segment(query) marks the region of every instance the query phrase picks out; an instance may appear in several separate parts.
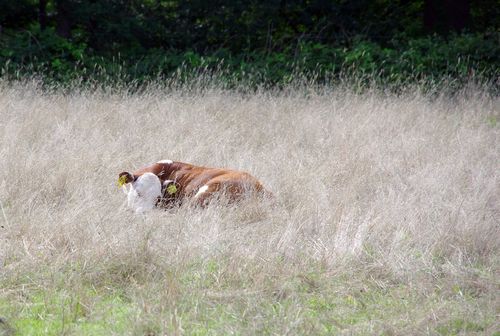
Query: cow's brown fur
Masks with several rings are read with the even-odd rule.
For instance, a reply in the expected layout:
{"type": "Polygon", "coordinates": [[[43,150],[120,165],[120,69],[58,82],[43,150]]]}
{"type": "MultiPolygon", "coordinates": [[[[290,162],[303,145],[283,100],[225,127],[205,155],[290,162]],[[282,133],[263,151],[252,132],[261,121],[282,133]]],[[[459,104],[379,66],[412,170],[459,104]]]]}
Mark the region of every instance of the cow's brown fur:
{"type": "Polygon", "coordinates": [[[164,193],[164,198],[157,205],[166,206],[175,202],[180,203],[185,200],[194,197],[201,187],[207,186],[206,190],[195,197],[196,204],[203,206],[215,195],[222,193],[227,196],[230,202],[234,202],[251,195],[264,195],[271,196],[271,193],[265,189],[260,181],[248,173],[235,170],[197,166],[191,164],[179,162],[165,163],[159,162],[140,169],[131,174],[126,172],[118,174],[127,176],[126,181],[128,183],[133,181],[143,174],[149,172],[157,175],[162,183],[168,180],[173,180],[177,188],[175,196],[170,196],[164,193]]]}

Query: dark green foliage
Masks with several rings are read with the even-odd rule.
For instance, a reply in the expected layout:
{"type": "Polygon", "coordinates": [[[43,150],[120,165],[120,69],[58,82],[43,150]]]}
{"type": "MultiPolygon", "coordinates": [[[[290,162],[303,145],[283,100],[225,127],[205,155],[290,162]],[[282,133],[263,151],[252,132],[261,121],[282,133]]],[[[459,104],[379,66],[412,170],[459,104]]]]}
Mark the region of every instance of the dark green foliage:
{"type": "Polygon", "coordinates": [[[300,75],[322,81],[333,79],[343,74],[372,75],[384,82],[401,83],[422,79],[465,78],[472,75],[495,79],[500,67],[499,5],[497,0],[463,1],[469,8],[465,30],[457,34],[455,27],[446,22],[457,22],[445,10],[448,3],[434,0],[408,1],[328,0],[273,0],[269,1],[225,0],[207,1],[201,0],[171,1],[155,0],[115,0],[105,1],[83,0],[59,0],[45,1],[46,7],[36,0],[5,0],[0,3],[0,66],[3,75],[16,77],[41,73],[46,79],[67,82],[73,79],[98,81],[105,78],[140,81],[161,76],[168,76],[181,69],[188,74],[204,69],[217,71],[233,81],[245,79],[254,83],[283,84],[300,75]],[[439,23],[425,27],[424,12],[431,4],[439,23]],[[46,15],[40,15],[44,7],[46,15]]]}

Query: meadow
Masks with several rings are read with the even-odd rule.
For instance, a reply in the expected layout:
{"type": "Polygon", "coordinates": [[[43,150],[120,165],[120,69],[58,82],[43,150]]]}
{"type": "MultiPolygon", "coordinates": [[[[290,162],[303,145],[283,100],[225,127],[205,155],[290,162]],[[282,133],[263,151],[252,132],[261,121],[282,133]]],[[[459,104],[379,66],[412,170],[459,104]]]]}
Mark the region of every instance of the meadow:
{"type": "Polygon", "coordinates": [[[121,88],[94,88],[46,89],[38,81],[0,82],[0,335],[388,335],[499,335],[500,197],[500,98],[482,86],[471,84],[454,93],[443,89],[427,92],[411,86],[394,93],[376,89],[353,90],[348,84],[319,87],[297,85],[278,90],[239,90],[210,85],[151,86],[138,91],[121,88]],[[126,197],[117,186],[118,172],[129,171],[162,159],[249,171],[275,194],[275,203],[249,201],[233,206],[213,204],[205,210],[185,206],[169,211],[153,211],[143,216],[132,213],[124,204],[126,197]]]}

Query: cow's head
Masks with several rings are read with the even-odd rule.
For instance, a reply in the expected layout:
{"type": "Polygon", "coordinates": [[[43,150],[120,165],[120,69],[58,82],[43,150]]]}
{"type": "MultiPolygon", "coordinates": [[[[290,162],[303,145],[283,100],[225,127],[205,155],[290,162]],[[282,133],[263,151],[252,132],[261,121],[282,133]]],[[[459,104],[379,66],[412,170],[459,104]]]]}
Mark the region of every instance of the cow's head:
{"type": "Polygon", "coordinates": [[[123,187],[129,183],[131,187],[127,189],[128,206],[137,213],[141,213],[153,209],[162,193],[162,184],[158,176],[152,173],[145,173],[139,176],[135,176],[127,172],[121,172],[119,176],[118,184],[123,187]]]}

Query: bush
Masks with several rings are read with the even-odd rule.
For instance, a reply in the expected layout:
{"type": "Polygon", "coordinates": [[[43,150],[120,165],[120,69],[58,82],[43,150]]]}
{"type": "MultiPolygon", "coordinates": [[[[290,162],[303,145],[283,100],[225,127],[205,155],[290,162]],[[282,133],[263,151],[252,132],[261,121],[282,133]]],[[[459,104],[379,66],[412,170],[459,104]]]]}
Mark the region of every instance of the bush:
{"type": "Polygon", "coordinates": [[[11,78],[39,75],[51,82],[67,83],[77,79],[84,82],[91,81],[136,81],[140,83],[154,78],[171,76],[180,72],[182,79],[201,72],[216,73],[230,85],[241,82],[253,85],[282,85],[299,78],[307,78],[317,82],[325,82],[346,75],[373,80],[383,84],[397,85],[419,81],[429,81],[434,82],[449,78],[461,81],[473,76],[482,80],[496,79],[500,65],[500,34],[468,34],[454,35],[447,38],[437,36],[409,39],[399,36],[386,45],[359,38],[345,46],[334,46],[313,42],[300,42],[282,50],[273,52],[257,51],[235,54],[226,49],[220,49],[213,53],[203,54],[192,51],[165,50],[161,48],[143,49],[129,49],[125,55],[119,53],[115,56],[101,54],[87,46],[84,32],[74,31],[71,40],[60,38],[51,27],[41,32],[36,25],[23,32],[7,32],[0,37],[0,64],[3,76],[11,78]]]}

